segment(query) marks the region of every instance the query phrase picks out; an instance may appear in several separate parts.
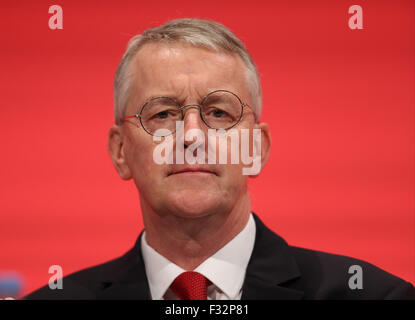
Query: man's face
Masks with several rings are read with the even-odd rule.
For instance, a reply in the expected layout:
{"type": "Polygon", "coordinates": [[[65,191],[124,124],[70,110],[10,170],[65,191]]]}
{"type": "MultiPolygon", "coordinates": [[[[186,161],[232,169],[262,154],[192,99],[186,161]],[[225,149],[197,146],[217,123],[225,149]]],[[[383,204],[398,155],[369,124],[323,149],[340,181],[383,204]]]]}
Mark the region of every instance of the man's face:
{"type": "MultiPolygon", "coordinates": [[[[198,217],[231,210],[246,191],[246,176],[242,174],[242,164],[230,164],[228,156],[228,164],[191,164],[186,163],[182,164],[157,164],[153,159],[154,148],[161,142],[153,142],[153,136],[147,133],[134,118],[125,121],[120,129],[121,156],[123,160],[119,173],[125,179],[133,178],[140,194],[141,205],[159,214],[171,214],[183,217],[198,217]],[[195,169],[202,169],[205,171],[185,171],[190,168],[195,169]]],[[[238,56],[225,53],[220,53],[184,44],[167,45],[153,44],[146,44],[139,51],[131,63],[131,89],[125,115],[130,115],[139,113],[144,103],[150,98],[160,96],[172,97],[181,104],[199,104],[207,93],[220,89],[228,90],[239,96],[241,100],[251,104],[244,64],[238,56]]],[[[207,127],[200,117],[199,108],[186,108],[184,119],[184,134],[191,129],[198,129],[204,132],[207,145],[207,127]]],[[[254,115],[251,109],[245,108],[243,116],[236,128],[237,130],[256,127],[254,115]]],[[[176,142],[174,134],[174,151],[176,142]]]]}

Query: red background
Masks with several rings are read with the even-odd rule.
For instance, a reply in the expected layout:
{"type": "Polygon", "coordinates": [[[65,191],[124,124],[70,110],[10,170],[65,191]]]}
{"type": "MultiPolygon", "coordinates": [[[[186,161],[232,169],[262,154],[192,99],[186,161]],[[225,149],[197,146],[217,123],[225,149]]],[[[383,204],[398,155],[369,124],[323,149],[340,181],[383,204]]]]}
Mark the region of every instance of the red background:
{"type": "Polygon", "coordinates": [[[114,73],[130,37],[148,28],[178,17],[196,17],[213,19],[226,25],[245,42],[261,73],[264,96],[263,120],[270,124],[273,137],[273,149],[269,163],[260,177],[250,182],[254,210],[266,224],[293,245],[353,256],[370,262],[411,282],[415,283],[414,146],[415,67],[414,62],[415,17],[413,1],[130,1],[59,1],[2,1],[0,5],[1,46],[0,55],[1,116],[0,201],[0,271],[15,271],[24,279],[23,295],[49,282],[49,265],[60,264],[65,275],[82,268],[100,263],[121,255],[132,246],[142,227],[137,191],[131,181],[125,183],[116,174],[106,150],[107,132],[113,121],[112,84],[114,73]],[[364,30],[349,30],[348,25],[348,7],[354,4],[363,6],[364,30]],[[57,3],[63,7],[63,30],[50,30],[48,7],[57,3]]]}

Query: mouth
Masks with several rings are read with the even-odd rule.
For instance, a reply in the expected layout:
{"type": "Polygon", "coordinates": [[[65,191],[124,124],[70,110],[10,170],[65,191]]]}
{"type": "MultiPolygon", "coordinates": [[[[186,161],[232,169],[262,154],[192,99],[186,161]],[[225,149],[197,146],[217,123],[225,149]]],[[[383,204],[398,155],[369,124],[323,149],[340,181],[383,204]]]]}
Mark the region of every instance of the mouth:
{"type": "Polygon", "coordinates": [[[193,167],[188,167],[186,168],[174,170],[168,174],[168,176],[181,174],[200,175],[205,175],[209,174],[216,175],[218,174],[212,170],[206,169],[207,168],[193,167]]]}

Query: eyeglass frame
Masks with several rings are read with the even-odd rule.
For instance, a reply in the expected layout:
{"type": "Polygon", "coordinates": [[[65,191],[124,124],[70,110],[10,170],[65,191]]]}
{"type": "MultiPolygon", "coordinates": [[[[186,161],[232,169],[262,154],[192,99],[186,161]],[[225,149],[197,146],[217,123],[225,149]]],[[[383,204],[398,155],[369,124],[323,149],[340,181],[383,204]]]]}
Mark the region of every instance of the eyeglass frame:
{"type": "MultiPolygon", "coordinates": [[[[176,103],[179,107],[179,112],[180,110],[182,116],[180,121],[183,121],[185,115],[183,111],[186,107],[198,107],[199,111],[200,117],[207,127],[212,129],[223,130],[228,130],[238,125],[241,120],[242,119],[245,107],[248,107],[254,112],[253,108],[248,104],[242,101],[239,96],[229,90],[219,89],[208,93],[202,99],[200,104],[189,104],[181,106],[176,100],[170,97],[166,96],[161,96],[153,97],[147,100],[142,106],[139,114],[132,115],[123,117],[121,120],[124,120],[132,118],[140,119],[140,123],[143,129],[150,135],[155,136],[154,134],[149,132],[143,124],[142,121],[142,113],[147,104],[156,99],[165,98],[170,99],[176,103]],[[239,119],[231,126],[227,128],[213,128],[207,123],[202,114],[203,102],[212,94],[217,92],[226,92],[231,94],[237,98],[241,106],[241,113],[239,119]]],[[[171,134],[175,134],[174,130],[171,134]]],[[[255,112],[254,115],[255,117],[255,112]]],[[[167,136],[169,135],[164,135],[167,136]]]]}

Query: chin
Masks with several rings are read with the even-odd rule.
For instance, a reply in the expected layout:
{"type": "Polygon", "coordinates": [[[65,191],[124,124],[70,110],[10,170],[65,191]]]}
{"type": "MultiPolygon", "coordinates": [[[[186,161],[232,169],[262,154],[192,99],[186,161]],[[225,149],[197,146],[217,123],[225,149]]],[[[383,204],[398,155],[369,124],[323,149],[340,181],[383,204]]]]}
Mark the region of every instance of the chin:
{"type": "Polygon", "coordinates": [[[190,192],[175,194],[177,195],[171,195],[169,208],[172,213],[176,215],[181,217],[192,218],[198,218],[214,214],[216,212],[223,206],[223,197],[221,197],[215,192],[211,194],[204,192],[192,192],[188,191],[190,192]]]}

